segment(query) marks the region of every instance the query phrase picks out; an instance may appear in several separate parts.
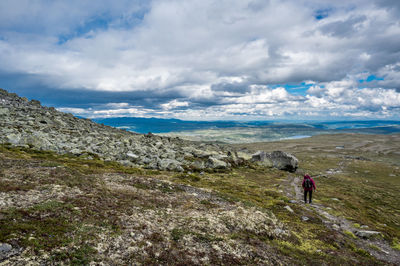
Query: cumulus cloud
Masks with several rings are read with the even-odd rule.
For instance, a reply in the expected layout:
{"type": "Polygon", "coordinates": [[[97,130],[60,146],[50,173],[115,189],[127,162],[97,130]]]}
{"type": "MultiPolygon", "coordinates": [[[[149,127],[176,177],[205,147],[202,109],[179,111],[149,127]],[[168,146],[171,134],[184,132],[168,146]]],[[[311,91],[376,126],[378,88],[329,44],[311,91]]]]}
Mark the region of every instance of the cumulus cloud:
{"type": "Polygon", "coordinates": [[[72,96],[64,105],[60,99],[55,105],[66,110],[88,116],[153,115],[164,117],[226,119],[261,119],[311,116],[322,118],[333,115],[340,117],[356,114],[366,118],[399,116],[400,66],[400,30],[398,1],[376,0],[323,1],[319,0],[281,1],[240,0],[168,1],[117,0],[112,2],[102,0],[91,2],[83,1],[5,0],[0,2],[0,85],[46,98],[45,91],[54,95],[83,94],[78,106],[71,104],[72,96]],[[306,84],[308,89],[300,93],[288,89],[287,85],[306,84]],[[18,82],[21,88],[12,88],[13,82],[18,82]],[[378,77],[368,81],[369,76],[378,77]],[[109,102],[108,106],[104,101],[106,97],[109,102]]]}

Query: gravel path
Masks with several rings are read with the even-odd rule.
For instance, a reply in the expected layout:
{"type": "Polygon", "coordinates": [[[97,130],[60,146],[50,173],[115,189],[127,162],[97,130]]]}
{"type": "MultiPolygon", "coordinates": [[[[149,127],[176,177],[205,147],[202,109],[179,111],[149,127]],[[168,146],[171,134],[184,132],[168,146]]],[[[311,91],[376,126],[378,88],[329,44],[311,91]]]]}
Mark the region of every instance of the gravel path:
{"type": "MultiPolygon", "coordinates": [[[[330,228],[337,231],[344,232],[348,231],[354,234],[360,230],[352,226],[352,223],[343,217],[336,216],[327,212],[329,209],[329,207],[319,204],[314,203],[310,204],[304,204],[303,193],[301,186],[301,180],[298,176],[294,176],[290,175],[288,178],[292,188],[292,197],[294,197],[297,204],[301,204],[306,209],[311,211],[315,211],[320,217],[325,225],[330,228]]],[[[393,249],[388,242],[383,239],[372,239],[358,238],[354,241],[358,247],[368,251],[371,255],[378,259],[394,265],[400,265],[400,252],[393,249]],[[373,248],[370,246],[376,246],[379,250],[373,248]]]]}

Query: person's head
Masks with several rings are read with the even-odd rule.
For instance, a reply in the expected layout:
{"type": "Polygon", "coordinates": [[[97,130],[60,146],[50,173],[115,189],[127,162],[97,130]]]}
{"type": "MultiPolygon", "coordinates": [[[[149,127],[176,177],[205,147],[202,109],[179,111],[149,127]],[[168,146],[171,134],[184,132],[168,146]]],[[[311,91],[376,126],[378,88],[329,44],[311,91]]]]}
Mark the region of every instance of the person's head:
{"type": "Polygon", "coordinates": [[[307,172],[304,176],[305,179],[309,179],[310,177],[310,176],[307,172]]]}

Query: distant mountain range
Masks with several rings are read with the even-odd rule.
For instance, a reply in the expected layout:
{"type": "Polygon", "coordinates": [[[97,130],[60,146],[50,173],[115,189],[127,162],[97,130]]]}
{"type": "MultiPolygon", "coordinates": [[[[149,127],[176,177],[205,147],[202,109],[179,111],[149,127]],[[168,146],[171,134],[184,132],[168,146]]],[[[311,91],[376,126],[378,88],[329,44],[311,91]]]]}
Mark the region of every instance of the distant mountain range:
{"type": "Polygon", "coordinates": [[[306,137],[319,134],[332,133],[347,133],[382,134],[400,133],[400,121],[373,120],[359,121],[340,121],[318,122],[287,122],[265,121],[187,121],[176,119],[144,118],[129,117],[122,117],[118,118],[113,118],[93,119],[93,121],[118,128],[141,133],[146,133],[150,132],[176,136],[185,136],[191,139],[204,140],[205,137],[211,140],[233,143],[241,142],[264,141],[268,141],[280,139],[306,137]]]}

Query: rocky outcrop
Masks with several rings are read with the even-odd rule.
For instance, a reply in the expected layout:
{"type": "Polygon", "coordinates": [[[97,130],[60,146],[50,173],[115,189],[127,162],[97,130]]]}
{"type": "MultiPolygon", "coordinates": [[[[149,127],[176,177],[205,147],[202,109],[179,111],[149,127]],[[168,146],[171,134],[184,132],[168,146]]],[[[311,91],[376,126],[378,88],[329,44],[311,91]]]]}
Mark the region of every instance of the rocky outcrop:
{"type": "Polygon", "coordinates": [[[92,158],[96,157],[108,161],[116,161],[128,166],[165,170],[182,171],[186,169],[194,170],[215,169],[227,169],[232,165],[228,162],[237,161],[235,152],[224,146],[215,144],[200,143],[183,140],[179,138],[163,137],[151,134],[143,135],[95,123],[88,119],[78,118],[70,114],[59,112],[54,108],[41,106],[39,101],[22,98],[13,93],[0,89],[0,143],[9,143],[13,145],[33,148],[39,150],[47,150],[56,152],[60,154],[70,154],[92,158]]]}
{"type": "Polygon", "coordinates": [[[78,156],[84,156],[90,159],[96,157],[106,161],[116,161],[126,166],[154,169],[178,171],[191,170],[226,169],[240,165],[250,160],[264,167],[276,167],[283,170],[294,171],[297,167],[297,159],[292,155],[282,152],[275,152],[271,153],[259,152],[252,155],[244,151],[237,152],[226,146],[215,144],[195,142],[181,139],[177,137],[161,137],[150,133],[145,135],[127,131],[99,124],[87,119],[75,117],[71,114],[59,112],[55,108],[42,106],[39,101],[19,97],[15,94],[0,89],[0,143],[9,143],[13,145],[52,151],[62,154],[72,154],[78,156]]]}
{"type": "Polygon", "coordinates": [[[254,162],[259,165],[267,167],[274,167],[279,169],[282,170],[293,172],[297,170],[298,164],[298,159],[293,155],[285,152],[279,151],[275,151],[271,153],[267,153],[263,151],[259,151],[252,155],[251,161],[254,162]]]}

